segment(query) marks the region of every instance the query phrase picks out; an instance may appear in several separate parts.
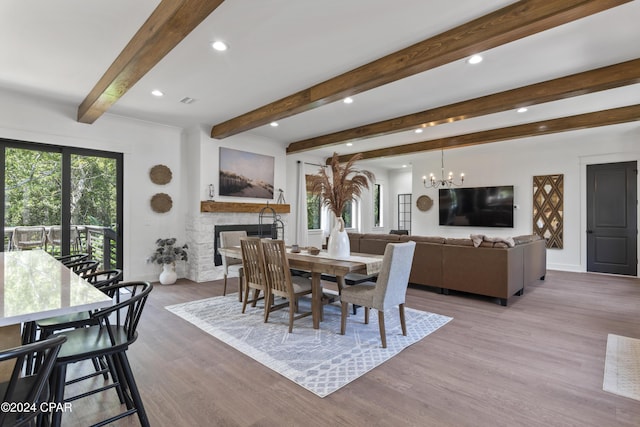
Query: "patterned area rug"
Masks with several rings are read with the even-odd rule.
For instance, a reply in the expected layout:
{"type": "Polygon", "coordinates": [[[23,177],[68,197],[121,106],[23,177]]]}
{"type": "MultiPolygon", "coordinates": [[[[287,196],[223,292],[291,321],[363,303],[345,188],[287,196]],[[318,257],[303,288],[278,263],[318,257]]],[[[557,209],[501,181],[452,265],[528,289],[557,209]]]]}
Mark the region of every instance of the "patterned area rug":
{"type": "MultiPolygon", "coordinates": [[[[263,308],[259,305],[255,308],[247,307],[247,311],[243,316],[237,294],[229,295],[169,306],[165,308],[215,337],[319,396],[324,397],[344,386],[397,354],[405,348],[432,333],[452,319],[446,316],[405,308],[407,336],[402,336],[397,307],[385,312],[385,323],[387,334],[387,349],[381,347],[376,310],[370,310],[370,324],[364,325],[364,309],[358,309],[357,315],[350,314],[347,323],[346,335],[340,335],[340,305],[327,305],[324,309],[324,319],[319,330],[313,330],[311,316],[294,321],[293,333],[288,334],[288,310],[284,309],[271,313],[267,325],[263,321],[263,308]]],[[[310,302],[307,298],[301,298],[300,305],[301,311],[308,311],[310,302]]]]}
{"type": "Polygon", "coordinates": [[[603,386],[603,390],[612,393],[640,401],[640,339],[630,338],[612,334],[608,335],[606,354],[603,386]]]}

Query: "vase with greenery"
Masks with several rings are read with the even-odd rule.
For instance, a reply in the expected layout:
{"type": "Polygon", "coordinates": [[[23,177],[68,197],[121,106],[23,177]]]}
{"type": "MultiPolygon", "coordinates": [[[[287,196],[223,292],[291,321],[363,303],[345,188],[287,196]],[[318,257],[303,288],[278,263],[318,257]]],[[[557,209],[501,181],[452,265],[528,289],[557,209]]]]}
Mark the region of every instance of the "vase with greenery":
{"type": "Polygon", "coordinates": [[[163,266],[163,270],[159,277],[160,283],[166,285],[175,283],[177,279],[177,274],[175,270],[176,261],[188,261],[188,245],[177,246],[176,244],[177,238],[168,238],[166,239],[158,239],[156,242],[156,251],[146,260],[149,262],[159,264],[163,266]]]}
{"type": "Polygon", "coordinates": [[[375,182],[375,176],[371,171],[357,169],[354,164],[363,157],[362,153],[355,154],[346,163],[340,164],[338,153],[334,153],[332,157],[328,168],[321,169],[317,175],[313,175],[310,179],[311,192],[321,198],[323,205],[334,214],[336,223],[330,234],[327,249],[330,256],[339,258],[350,256],[350,247],[348,237],[344,227],[343,212],[347,204],[360,197],[364,189],[369,189],[369,184],[375,182]]]}

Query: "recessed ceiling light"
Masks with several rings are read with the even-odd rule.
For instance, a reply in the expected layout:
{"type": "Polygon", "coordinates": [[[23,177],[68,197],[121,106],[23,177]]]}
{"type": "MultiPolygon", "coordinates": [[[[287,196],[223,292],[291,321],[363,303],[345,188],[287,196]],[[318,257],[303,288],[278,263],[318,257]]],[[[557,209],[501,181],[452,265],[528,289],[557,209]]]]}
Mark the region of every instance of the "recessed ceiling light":
{"type": "Polygon", "coordinates": [[[516,111],[519,113],[523,113],[528,111],[529,110],[525,107],[520,107],[522,108],[518,108],[516,111]]]}
{"type": "Polygon", "coordinates": [[[353,103],[353,99],[351,97],[347,97],[342,101],[346,104],[350,104],[353,103]]]}
{"type": "Polygon", "coordinates": [[[156,89],[152,91],[151,94],[157,97],[160,97],[164,95],[163,92],[157,89],[156,89]]]}
{"type": "Polygon", "coordinates": [[[349,142],[345,144],[347,145],[346,146],[350,147],[353,146],[353,143],[349,142]]]}
{"type": "Polygon", "coordinates": [[[481,55],[475,54],[468,58],[467,61],[468,64],[477,64],[481,62],[482,62],[483,58],[481,55]]]}
{"type": "Polygon", "coordinates": [[[215,50],[220,51],[226,51],[228,48],[227,44],[225,42],[221,41],[216,41],[212,43],[212,46],[215,50]]]}
{"type": "Polygon", "coordinates": [[[402,168],[406,168],[407,166],[408,165],[404,164],[403,163],[402,168]]]}
{"type": "Polygon", "coordinates": [[[279,124],[276,122],[274,121],[270,123],[270,126],[273,127],[277,127],[279,124]]]}
{"type": "Polygon", "coordinates": [[[419,134],[423,132],[423,129],[421,128],[417,128],[419,129],[415,129],[414,132],[414,133],[419,134]]]}

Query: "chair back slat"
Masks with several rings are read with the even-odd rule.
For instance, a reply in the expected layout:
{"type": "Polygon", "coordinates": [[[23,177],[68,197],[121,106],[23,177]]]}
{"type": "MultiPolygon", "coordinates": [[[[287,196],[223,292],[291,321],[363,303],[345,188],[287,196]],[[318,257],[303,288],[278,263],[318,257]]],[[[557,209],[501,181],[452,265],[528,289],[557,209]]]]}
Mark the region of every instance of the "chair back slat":
{"type": "Polygon", "coordinates": [[[284,241],[280,240],[270,240],[262,240],[262,246],[265,262],[265,270],[267,278],[267,282],[271,290],[272,294],[289,298],[293,298],[293,289],[291,281],[291,276],[288,263],[284,241]]]}
{"type": "Polygon", "coordinates": [[[82,277],[95,287],[99,289],[108,286],[115,285],[123,280],[123,271],[120,269],[113,269],[109,270],[104,270],[96,271],[92,273],[86,274],[82,277]]]}
{"type": "Polygon", "coordinates": [[[264,286],[264,267],[263,262],[262,249],[259,238],[255,237],[247,237],[240,240],[241,246],[242,260],[245,279],[247,284],[252,287],[263,288],[264,286]]]}

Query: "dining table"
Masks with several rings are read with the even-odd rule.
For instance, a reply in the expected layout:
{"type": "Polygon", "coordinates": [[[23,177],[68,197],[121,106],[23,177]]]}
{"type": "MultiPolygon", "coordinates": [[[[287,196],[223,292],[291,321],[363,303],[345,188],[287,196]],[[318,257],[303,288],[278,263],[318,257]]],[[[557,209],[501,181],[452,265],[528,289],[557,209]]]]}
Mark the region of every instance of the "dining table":
{"type": "MultiPolygon", "coordinates": [[[[287,246],[287,257],[290,268],[310,272],[312,289],[312,316],[314,329],[319,329],[323,306],[322,300],[323,294],[321,282],[322,275],[335,276],[339,291],[345,286],[345,276],[349,273],[361,273],[369,275],[375,275],[380,271],[383,255],[352,253],[346,257],[331,257],[326,250],[321,250],[318,254],[312,255],[308,250],[303,248],[298,252],[294,252],[287,246]]],[[[218,248],[221,255],[238,259],[243,259],[240,246],[218,248]]]]}
{"type": "MultiPolygon", "coordinates": [[[[0,252],[0,350],[19,346],[22,342],[21,326],[46,318],[107,307],[113,304],[113,300],[88,282],[73,272],[45,251],[38,250],[0,252]]],[[[6,374],[7,366],[0,364],[0,379],[6,374]]]]}

